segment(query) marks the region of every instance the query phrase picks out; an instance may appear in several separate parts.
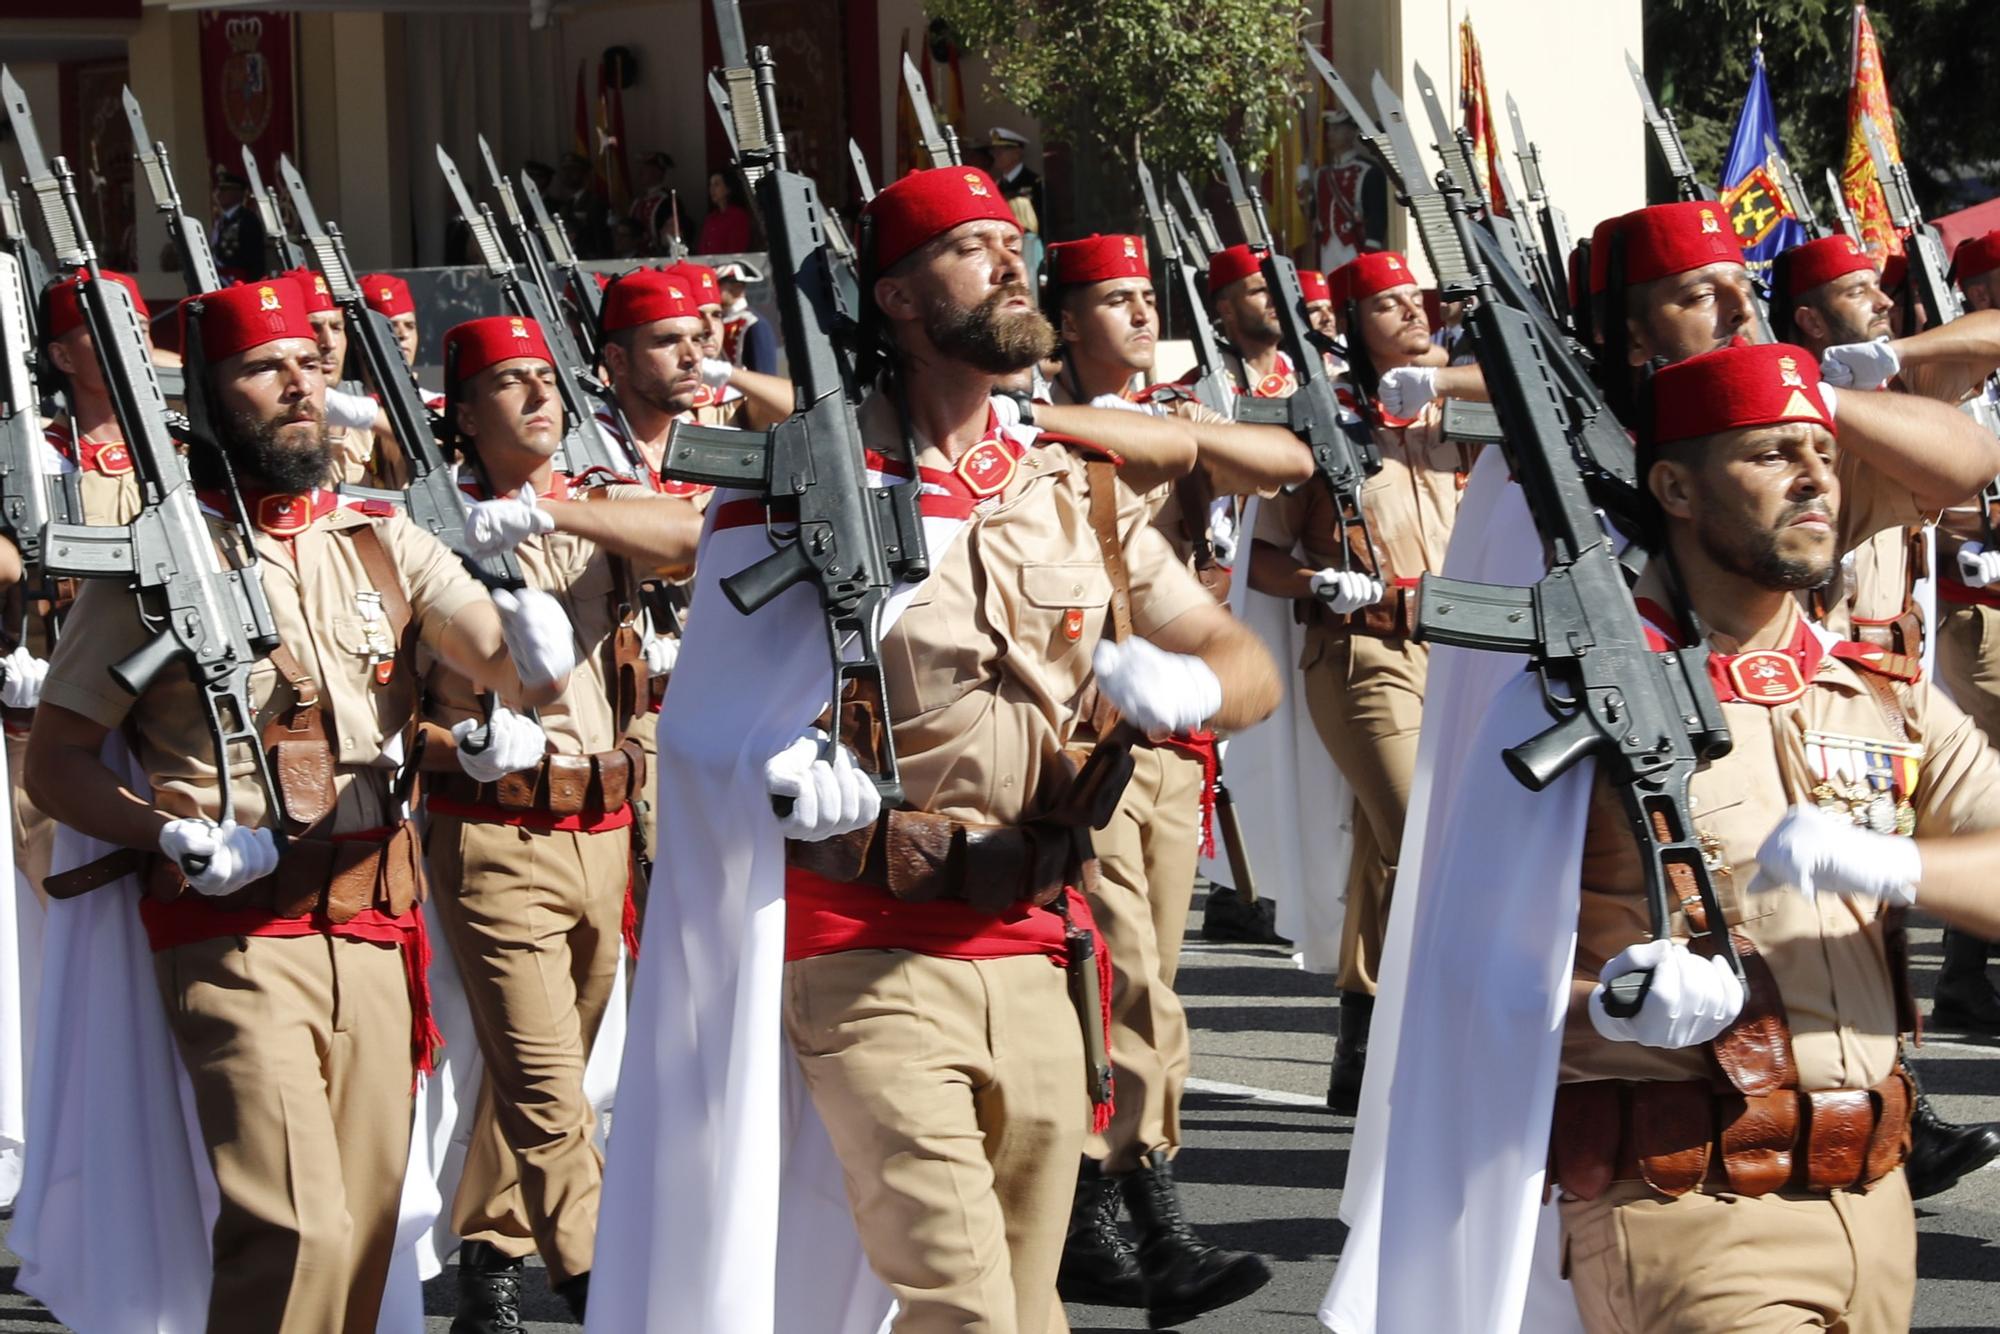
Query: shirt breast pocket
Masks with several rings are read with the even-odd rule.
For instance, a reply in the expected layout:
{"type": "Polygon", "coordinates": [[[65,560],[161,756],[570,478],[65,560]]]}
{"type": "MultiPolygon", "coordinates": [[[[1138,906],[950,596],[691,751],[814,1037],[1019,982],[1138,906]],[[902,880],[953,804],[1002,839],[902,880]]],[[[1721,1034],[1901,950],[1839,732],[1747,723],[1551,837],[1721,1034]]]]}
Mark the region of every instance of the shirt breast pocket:
{"type": "Polygon", "coordinates": [[[962,621],[954,626],[950,598],[941,604],[937,589],[927,584],[917,589],[898,617],[884,641],[882,652],[885,686],[891,716],[898,719],[930,712],[956,701],[980,679],[979,654],[962,621]]]}
{"type": "Polygon", "coordinates": [[[1103,633],[1112,591],[1109,576],[1100,562],[1025,563],[1021,570],[1021,599],[1011,637],[1013,642],[1053,665],[1063,663],[1078,653],[1086,653],[1103,633]]]}

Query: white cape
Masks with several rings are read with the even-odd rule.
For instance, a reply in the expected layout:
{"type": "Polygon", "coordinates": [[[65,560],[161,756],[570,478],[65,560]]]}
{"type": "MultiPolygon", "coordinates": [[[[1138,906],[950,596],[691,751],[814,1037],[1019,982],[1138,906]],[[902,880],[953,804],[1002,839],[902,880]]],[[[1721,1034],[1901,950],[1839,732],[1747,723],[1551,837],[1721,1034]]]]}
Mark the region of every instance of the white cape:
{"type": "MultiPolygon", "coordinates": [[[[1371,1034],[1371,1056],[1340,1210],[1351,1230],[1319,1317],[1336,1334],[1558,1334],[1580,1328],[1573,1301],[1556,1271],[1554,1219],[1539,1227],[1544,1165],[1573,951],[1585,803],[1594,766],[1581,765],[1542,794],[1530,793],[1505,771],[1498,753],[1550,725],[1535,682],[1517,657],[1437,646],[1433,649],[1418,764],[1371,1034]],[[1495,847],[1514,847],[1521,855],[1497,859],[1495,847]],[[1423,1040],[1402,1043],[1406,1028],[1423,1040]]],[[[1521,492],[1508,479],[1501,451],[1487,450],[1473,471],[1445,566],[1450,576],[1525,584],[1541,578],[1545,561],[1521,492]]]]}
{"type": "MultiPolygon", "coordinates": [[[[49,907],[35,1048],[36,1076],[28,1107],[29,1154],[8,1242],[22,1261],[17,1287],[38,1299],[64,1324],[90,1334],[198,1334],[205,1328],[211,1269],[209,1239],[219,1203],[187,1082],[159,999],[150,948],[135,905],[140,886],[130,877],[49,907]]],[[[413,1243],[427,1228],[437,1205],[423,1135],[414,1135],[406,1177],[394,1264],[380,1329],[420,1334],[423,1323],[413,1243]]],[[[74,868],[110,851],[111,847],[59,826],[52,869],[74,868]]],[[[115,732],[105,743],[104,760],[143,794],[146,781],[115,732]]],[[[416,1125],[424,1124],[426,1090],[419,1085],[416,1125]]]]}
{"type": "MultiPolygon", "coordinates": [[[[1224,771],[1260,896],[1276,901],[1276,930],[1295,941],[1307,971],[1330,973],[1337,971],[1354,816],[1352,790],[1326,750],[1307,710],[1300,662],[1306,631],[1294,621],[1291,602],[1250,591],[1247,556],[1239,560],[1229,599],[1233,613],[1265,642],[1288,687],[1271,717],[1227,741],[1224,771]]],[[[1234,880],[1218,836],[1217,858],[1202,861],[1201,873],[1213,882],[1231,885],[1234,880]]],[[[1257,498],[1251,498],[1239,528],[1245,535],[1255,532],[1257,498]]]]}
{"type": "MultiPolygon", "coordinates": [[[[13,1204],[22,1179],[27,1131],[28,1089],[33,1052],[45,919],[40,900],[14,859],[12,837],[0,839],[0,1209],[13,1204]]],[[[0,736],[0,772],[6,772],[8,740],[0,736]]]]}
{"type": "MultiPolygon", "coordinates": [[[[747,618],[725,602],[717,582],[770,552],[761,524],[715,529],[715,519],[738,494],[724,492],[710,504],[686,637],[659,720],[659,849],[649,900],[600,1219],[588,1329],[598,1334],[874,1334],[893,1308],[889,1291],[867,1268],[847,1203],[841,1169],[787,1047],[781,1024],[785,929],[783,841],[765,789],[764,764],[816,718],[830,698],[831,672],[823,618],[813,588],[801,583],[747,618]]],[[[934,569],[963,524],[926,517],[925,533],[934,569]]],[[[884,632],[915,590],[905,585],[884,611],[884,632]]]]}

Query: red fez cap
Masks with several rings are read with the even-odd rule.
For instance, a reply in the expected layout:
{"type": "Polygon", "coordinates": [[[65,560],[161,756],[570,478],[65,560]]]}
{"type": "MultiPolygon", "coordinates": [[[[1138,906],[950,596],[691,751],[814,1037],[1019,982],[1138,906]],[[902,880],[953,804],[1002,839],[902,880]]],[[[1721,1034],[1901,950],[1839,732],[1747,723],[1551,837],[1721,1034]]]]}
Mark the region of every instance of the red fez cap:
{"type": "Polygon", "coordinates": [[[1872,257],[1852,238],[1842,233],[1805,242],[1783,253],[1774,268],[1774,276],[1783,282],[1781,289],[1774,292],[1774,300],[1788,306],[1809,291],[1854,272],[1876,272],[1876,266],[1872,257]]]}
{"type": "Polygon", "coordinates": [[[1395,287],[1414,284],[1416,280],[1403,256],[1396,252],[1382,251],[1362,254],[1333,271],[1328,278],[1331,299],[1338,303],[1362,300],[1395,287]]]}
{"type": "Polygon", "coordinates": [[[1307,304],[1332,301],[1331,290],[1327,275],[1319,271],[1300,269],[1297,274],[1304,300],[1307,304]]]}
{"type": "Polygon", "coordinates": [[[1047,284],[1051,288],[1129,278],[1151,278],[1144,242],[1137,235],[1094,235],[1088,238],[1051,244],[1046,251],[1047,284]]]}
{"type": "Polygon", "coordinates": [[[553,363],[553,357],[536,321],[516,316],[497,316],[476,319],[454,326],[445,335],[443,360],[448,387],[455,388],[466,379],[499,362],[515,358],[532,357],[553,363]]]}
{"type": "Polygon", "coordinates": [[[372,309],[388,318],[414,313],[414,303],[410,287],[404,279],[388,273],[370,273],[362,276],[359,281],[365,303],[372,309]]]}
{"type": "Polygon", "coordinates": [[[718,275],[714,269],[688,260],[684,260],[665,267],[662,271],[681,280],[687,288],[689,296],[697,307],[721,304],[721,300],[718,275]]]}
{"type": "Polygon", "coordinates": [[[1957,248],[1952,261],[1952,278],[1961,281],[1976,279],[2000,267],[2000,231],[1993,231],[1979,237],[1966,240],[1957,248]]]}
{"type": "Polygon", "coordinates": [[[200,328],[203,356],[211,364],[252,348],[281,339],[294,338],[317,341],[309,320],[305,298],[295,280],[281,276],[236,285],[185,299],[179,309],[185,346],[186,324],[196,305],[200,307],[200,328]]]}
{"type": "Polygon", "coordinates": [[[1797,345],[1740,343],[1660,368],[1651,381],[1653,405],[1650,441],[1656,445],[1703,437],[1725,431],[1805,421],[1834,430],[1834,420],[1821,395],[1817,357],[1797,345]]]}
{"type": "Polygon", "coordinates": [[[999,221],[1019,230],[1020,226],[997,186],[987,172],[968,166],[954,166],[915,171],[882,189],[863,211],[871,224],[874,272],[883,273],[936,237],[964,223],[983,220],[999,221]]]}
{"type": "Polygon", "coordinates": [[[1207,290],[1212,297],[1230,285],[1261,271],[1264,251],[1246,244],[1238,244],[1212,254],[1209,259],[1207,290]]]}
{"type": "Polygon", "coordinates": [[[616,333],[656,321],[677,318],[700,318],[700,311],[690,284],[677,266],[668,270],[641,268],[621,276],[606,289],[601,315],[602,328],[606,334],[616,333]]]}
{"type": "Polygon", "coordinates": [[[309,268],[302,267],[285,271],[280,276],[289,278],[297,284],[303,296],[307,314],[338,310],[323,276],[309,268]]]}
{"type": "MultiPolygon", "coordinates": [[[[86,271],[80,269],[51,281],[48,288],[49,310],[46,338],[52,341],[61,338],[86,324],[81,304],[81,287],[86,278],[86,271]]],[[[139,318],[150,319],[150,313],[135,280],[126,274],[108,269],[100,269],[101,276],[126,287],[139,318]]]]}
{"type": "Polygon", "coordinates": [[[1624,258],[1623,284],[1629,286],[1723,262],[1742,265],[1745,260],[1723,204],[1698,200],[1646,207],[1600,223],[1593,233],[1591,287],[1593,295],[1605,291],[1609,283],[1609,266],[1614,236],[1622,239],[1624,258]]]}

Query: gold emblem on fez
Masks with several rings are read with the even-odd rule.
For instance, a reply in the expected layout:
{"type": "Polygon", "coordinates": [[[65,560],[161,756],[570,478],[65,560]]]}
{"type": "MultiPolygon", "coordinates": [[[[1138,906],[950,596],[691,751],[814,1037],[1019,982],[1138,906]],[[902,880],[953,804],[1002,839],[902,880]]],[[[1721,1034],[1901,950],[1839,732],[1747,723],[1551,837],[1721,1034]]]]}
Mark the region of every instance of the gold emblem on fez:
{"type": "Polygon", "coordinates": [[[510,317],[510,333],[513,338],[526,342],[528,337],[525,327],[525,319],[517,317],[510,317]]]}
{"type": "Polygon", "coordinates": [[[1721,234],[1722,227],[1713,209],[1704,206],[1700,211],[1701,230],[1703,234],[1721,234]]]}
{"type": "Polygon", "coordinates": [[[1795,358],[1788,356],[1781,356],[1778,361],[1781,385],[1804,389],[1805,384],[1795,358]]]}
{"type": "Polygon", "coordinates": [[[272,286],[260,286],[258,294],[260,305],[260,310],[268,312],[281,309],[279,297],[272,286]]]}
{"type": "Polygon", "coordinates": [[[976,173],[966,172],[963,178],[971,194],[980,197],[990,197],[990,192],[976,173]]]}

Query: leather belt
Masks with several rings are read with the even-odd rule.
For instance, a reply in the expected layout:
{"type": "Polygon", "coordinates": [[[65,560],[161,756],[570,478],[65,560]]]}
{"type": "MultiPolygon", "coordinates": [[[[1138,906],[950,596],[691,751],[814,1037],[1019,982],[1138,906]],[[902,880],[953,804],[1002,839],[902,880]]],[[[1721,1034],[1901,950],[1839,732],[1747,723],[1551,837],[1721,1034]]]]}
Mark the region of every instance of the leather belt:
{"type": "Polygon", "coordinates": [[[459,770],[434,776],[431,785],[432,796],[462,805],[494,807],[507,812],[548,814],[557,817],[599,817],[620,811],[641,788],[645,773],[645,755],[639,741],[627,738],[613,750],[584,755],[550,754],[532,768],[505,775],[493,783],[479,783],[459,770]]]}
{"type": "Polygon", "coordinates": [[[835,881],[868,884],[885,890],[901,901],[959,900],[996,914],[1022,901],[1046,906],[1071,885],[1081,886],[1084,863],[1092,856],[1087,830],[1048,823],[1007,826],[974,825],[919,811],[892,810],[883,813],[871,827],[816,842],[787,841],[786,863],[835,881]]]}
{"type": "MultiPolygon", "coordinates": [[[[262,910],[286,918],[322,913],[337,926],[372,908],[398,917],[426,897],[421,850],[414,824],[407,822],[371,837],[291,837],[274,872],[227,895],[203,900],[221,911],[262,910]]],[[[44,886],[52,898],[72,898],[133,874],[140,876],[147,897],[171,903],[189,891],[179,867],[159,853],[122,848],[83,866],[47,877],[44,886]]]]}
{"type": "Polygon", "coordinates": [[[1296,619],[1302,624],[1322,627],[1332,632],[1387,640],[1413,638],[1416,634],[1419,589],[1416,580],[1399,581],[1388,586],[1382,599],[1353,613],[1333,613],[1315,596],[1296,600],[1296,619]]]}
{"type": "Polygon", "coordinates": [[[1570,1196],[1595,1200],[1614,1181],[1642,1181],[1663,1195],[1680,1196],[1707,1182],[1742,1196],[1760,1196],[1781,1189],[1817,1193],[1868,1187],[1900,1166],[1908,1150],[1915,1090],[1900,1063],[1889,1077],[1871,1089],[1804,1092],[1786,1088],[1753,1095],[1718,1089],[1710,1081],[1654,1082],[1600,1081],[1561,1084],[1556,1098],[1550,1149],[1551,1175],[1570,1196]]]}

